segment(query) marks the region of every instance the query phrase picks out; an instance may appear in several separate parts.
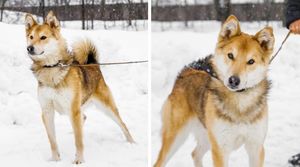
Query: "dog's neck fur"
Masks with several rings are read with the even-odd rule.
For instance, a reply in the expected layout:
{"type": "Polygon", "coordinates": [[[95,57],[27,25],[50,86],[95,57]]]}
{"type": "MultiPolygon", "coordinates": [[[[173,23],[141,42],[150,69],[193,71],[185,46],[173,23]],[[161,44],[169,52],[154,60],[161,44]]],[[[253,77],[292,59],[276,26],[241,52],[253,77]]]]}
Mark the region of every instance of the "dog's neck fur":
{"type": "Polygon", "coordinates": [[[236,92],[230,91],[220,80],[213,79],[211,83],[210,91],[211,91],[215,100],[215,104],[217,111],[217,115],[230,122],[241,122],[248,123],[254,122],[262,116],[263,106],[265,106],[267,102],[267,97],[269,90],[270,86],[270,82],[266,79],[262,81],[254,87],[249,88],[242,92],[236,92]]]}
{"type": "Polygon", "coordinates": [[[61,39],[60,42],[62,46],[56,50],[58,51],[56,52],[46,56],[49,58],[42,61],[34,61],[33,59],[33,65],[32,63],[31,69],[33,72],[40,85],[48,86],[50,87],[54,87],[61,83],[64,79],[68,73],[70,67],[58,67],[48,68],[44,66],[48,66],[56,64],[60,62],[64,64],[71,64],[73,60],[71,55],[68,51],[64,39],[61,39]]]}

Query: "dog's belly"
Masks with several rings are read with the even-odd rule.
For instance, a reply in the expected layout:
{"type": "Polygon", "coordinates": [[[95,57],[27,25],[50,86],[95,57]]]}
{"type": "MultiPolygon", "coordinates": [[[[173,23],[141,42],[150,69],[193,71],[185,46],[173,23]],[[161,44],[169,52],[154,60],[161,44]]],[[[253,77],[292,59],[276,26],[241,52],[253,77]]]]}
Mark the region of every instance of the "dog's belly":
{"type": "Polygon", "coordinates": [[[54,110],[61,114],[69,114],[71,109],[72,103],[72,91],[68,89],[56,89],[49,87],[43,87],[39,88],[39,100],[42,106],[42,108],[44,108],[48,106],[50,107],[52,106],[54,110]]]}
{"type": "Polygon", "coordinates": [[[244,144],[263,144],[264,142],[267,130],[267,119],[265,116],[264,118],[254,123],[250,124],[242,123],[238,124],[230,123],[226,121],[222,120],[216,120],[212,130],[214,135],[219,146],[226,150],[228,152],[230,152],[237,149],[243,145],[244,144]]]}

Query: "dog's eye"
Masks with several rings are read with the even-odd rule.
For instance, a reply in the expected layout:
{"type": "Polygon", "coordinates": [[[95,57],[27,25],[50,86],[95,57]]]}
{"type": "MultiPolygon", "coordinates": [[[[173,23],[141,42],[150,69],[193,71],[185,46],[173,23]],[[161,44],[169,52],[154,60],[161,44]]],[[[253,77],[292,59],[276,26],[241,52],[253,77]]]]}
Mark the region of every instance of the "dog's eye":
{"type": "Polygon", "coordinates": [[[249,65],[251,65],[255,63],[255,60],[254,59],[250,59],[247,63],[249,65]]]}
{"type": "Polygon", "coordinates": [[[232,60],[234,59],[234,57],[232,53],[228,53],[228,58],[232,60]]]}
{"type": "Polygon", "coordinates": [[[44,36],[41,36],[40,39],[42,40],[44,40],[48,37],[44,36]]]}
{"type": "Polygon", "coordinates": [[[33,36],[31,34],[30,39],[33,39],[33,36]]]}

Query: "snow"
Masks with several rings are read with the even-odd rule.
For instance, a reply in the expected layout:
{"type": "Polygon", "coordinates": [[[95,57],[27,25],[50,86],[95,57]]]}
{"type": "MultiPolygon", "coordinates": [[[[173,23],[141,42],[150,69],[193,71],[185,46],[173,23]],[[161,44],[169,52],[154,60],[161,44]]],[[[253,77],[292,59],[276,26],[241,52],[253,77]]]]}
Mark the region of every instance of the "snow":
{"type": "MultiPolygon", "coordinates": [[[[58,162],[49,161],[51,154],[49,143],[41,118],[41,110],[37,98],[37,82],[32,74],[30,70],[31,61],[26,53],[25,31],[25,27],[20,25],[11,25],[0,23],[0,44],[0,128],[1,134],[0,151],[0,156],[1,166],[20,167],[29,167],[51,166],[64,167],[73,166],[72,162],[75,156],[75,147],[72,129],[68,117],[56,114],[55,119],[57,139],[62,160],[58,162]]],[[[147,90],[148,64],[145,64],[138,64],[111,66],[105,66],[101,67],[104,77],[112,92],[121,116],[128,127],[137,144],[131,144],[127,143],[119,127],[103,113],[99,111],[92,105],[86,109],[87,120],[84,126],[85,163],[79,166],[97,167],[99,166],[112,167],[121,166],[125,167],[140,166],[147,166],[147,120],[148,88],[147,90]]],[[[107,31],[103,30],[91,31],[87,31],[63,29],[62,33],[70,43],[75,40],[87,37],[93,40],[98,48],[101,62],[111,62],[122,61],[143,60],[147,59],[148,48],[147,43],[147,31],[136,32],[130,31],[107,31]]]]}
{"type": "MultiPolygon", "coordinates": [[[[300,152],[300,132],[300,113],[299,109],[300,91],[299,87],[300,81],[300,44],[299,42],[300,36],[291,35],[276,59],[271,64],[269,72],[269,77],[272,81],[272,87],[269,98],[269,127],[265,145],[266,157],[265,166],[270,167],[283,167],[287,166],[287,160],[293,155],[300,152]]],[[[219,30],[220,24],[215,22],[207,23],[199,27],[195,26],[187,30],[180,28],[169,29],[169,31],[162,32],[158,31],[161,27],[161,24],[157,23],[152,24],[152,29],[157,30],[152,33],[152,69],[151,73],[152,77],[152,91],[151,102],[152,114],[151,119],[152,129],[151,133],[152,137],[152,156],[151,160],[153,165],[157,157],[161,144],[161,108],[164,101],[170,93],[177,74],[184,66],[192,61],[209,54],[213,53],[219,30]]],[[[186,142],[170,160],[167,166],[172,167],[193,166],[193,162],[191,157],[191,153],[196,144],[193,136],[190,136],[186,142]]],[[[248,167],[248,157],[243,147],[231,154],[229,167],[248,167]]],[[[279,23],[274,22],[269,24],[274,27],[274,32],[276,41],[275,48],[278,49],[282,41],[287,33],[287,29],[281,27],[279,23]]],[[[241,25],[243,31],[253,34],[264,27],[261,23],[245,23],[241,25]]],[[[211,153],[209,151],[204,158],[204,167],[212,167],[211,153]]],[[[174,23],[174,27],[179,26],[174,23]]]]}

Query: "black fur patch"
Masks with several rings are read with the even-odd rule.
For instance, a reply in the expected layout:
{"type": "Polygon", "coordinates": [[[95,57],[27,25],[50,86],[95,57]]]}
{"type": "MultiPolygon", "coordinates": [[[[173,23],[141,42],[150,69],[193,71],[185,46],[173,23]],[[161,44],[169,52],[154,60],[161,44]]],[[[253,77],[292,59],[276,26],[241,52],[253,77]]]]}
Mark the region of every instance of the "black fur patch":
{"type": "Polygon", "coordinates": [[[96,64],[97,62],[95,52],[91,50],[88,54],[87,59],[86,65],[87,64],[96,64]]]}

